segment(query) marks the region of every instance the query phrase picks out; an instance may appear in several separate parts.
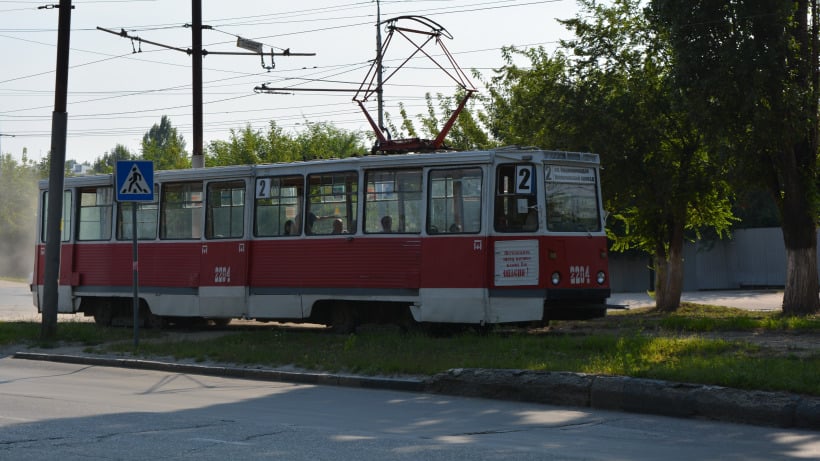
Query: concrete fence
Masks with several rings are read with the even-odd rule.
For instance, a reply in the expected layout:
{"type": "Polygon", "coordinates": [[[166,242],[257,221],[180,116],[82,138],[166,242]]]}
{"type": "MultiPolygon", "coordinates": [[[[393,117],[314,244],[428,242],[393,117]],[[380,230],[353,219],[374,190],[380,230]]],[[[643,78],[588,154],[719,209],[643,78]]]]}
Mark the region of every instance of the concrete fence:
{"type": "MultiPolygon", "coordinates": [[[[781,228],[757,228],[734,230],[731,239],[705,242],[686,243],[684,250],[684,291],[735,289],[749,287],[776,287],[785,285],[786,267],[786,255],[781,228]]],[[[610,258],[611,287],[613,292],[638,292],[652,289],[653,277],[650,258],[644,254],[624,254],[612,252],[610,258]]]]}

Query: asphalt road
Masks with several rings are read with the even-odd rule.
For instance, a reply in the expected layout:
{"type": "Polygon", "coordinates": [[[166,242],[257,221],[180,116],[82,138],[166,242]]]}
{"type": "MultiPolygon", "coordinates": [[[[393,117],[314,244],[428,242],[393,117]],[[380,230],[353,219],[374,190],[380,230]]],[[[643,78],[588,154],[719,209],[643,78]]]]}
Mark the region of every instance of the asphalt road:
{"type": "Polygon", "coordinates": [[[130,369],[2,358],[0,362],[0,459],[17,460],[180,460],[273,459],[302,460],[542,460],[793,460],[820,459],[820,433],[802,430],[779,429],[695,420],[419,393],[250,380],[161,371],[130,369]]]}

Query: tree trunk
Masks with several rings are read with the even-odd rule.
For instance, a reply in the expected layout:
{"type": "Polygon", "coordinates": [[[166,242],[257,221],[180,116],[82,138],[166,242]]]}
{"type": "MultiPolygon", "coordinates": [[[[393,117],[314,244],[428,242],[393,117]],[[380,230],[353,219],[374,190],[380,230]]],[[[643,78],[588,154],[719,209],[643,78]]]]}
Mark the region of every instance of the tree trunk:
{"type": "Polygon", "coordinates": [[[808,248],[786,248],[787,258],[786,283],[783,301],[783,314],[791,316],[801,316],[810,315],[817,312],[820,307],[820,301],[818,297],[818,277],[816,251],[816,244],[808,248]]]}
{"type": "Polygon", "coordinates": [[[655,254],[656,266],[655,295],[656,307],[659,311],[668,312],[673,312],[679,309],[683,284],[683,231],[673,231],[668,253],[660,245],[655,254]]]}

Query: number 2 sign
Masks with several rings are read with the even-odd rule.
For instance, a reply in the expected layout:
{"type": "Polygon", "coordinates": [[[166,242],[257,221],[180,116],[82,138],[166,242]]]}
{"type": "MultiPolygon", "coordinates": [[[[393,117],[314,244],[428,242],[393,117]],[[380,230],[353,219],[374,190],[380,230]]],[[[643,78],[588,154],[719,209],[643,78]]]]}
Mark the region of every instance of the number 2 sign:
{"type": "Polygon", "coordinates": [[[535,173],[533,165],[516,165],[516,187],[515,194],[534,194],[534,185],[535,173]]]}

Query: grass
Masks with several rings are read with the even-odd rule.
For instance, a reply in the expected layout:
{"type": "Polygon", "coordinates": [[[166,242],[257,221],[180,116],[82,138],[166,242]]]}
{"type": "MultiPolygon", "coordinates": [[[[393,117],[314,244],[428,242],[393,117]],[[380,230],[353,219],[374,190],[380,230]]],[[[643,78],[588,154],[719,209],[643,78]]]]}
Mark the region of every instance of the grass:
{"type": "MultiPolygon", "coordinates": [[[[342,336],[318,330],[266,326],[236,327],[219,335],[208,335],[208,340],[187,332],[153,333],[134,351],[129,328],[99,328],[89,323],[59,323],[58,340],[88,345],[88,352],[132,354],[142,357],[170,357],[178,360],[211,361],[241,365],[275,367],[288,365],[310,370],[378,375],[430,375],[453,368],[497,368],[577,372],[627,376],[726,386],[744,389],[783,391],[820,396],[820,353],[796,354],[778,352],[746,341],[721,338],[720,332],[790,332],[815,339],[820,333],[820,318],[791,319],[776,314],[685,303],[676,314],[662,314],[649,309],[637,309],[590,321],[559,322],[545,330],[524,330],[502,329],[487,335],[465,333],[449,337],[433,337],[420,334],[402,334],[391,329],[366,328],[356,335],[342,336]]],[[[39,324],[0,323],[0,344],[23,343],[35,344],[39,333],[39,324]]]]}
{"type": "MultiPolygon", "coordinates": [[[[0,321],[0,346],[20,345],[43,348],[55,348],[67,343],[89,346],[97,346],[105,344],[113,344],[133,337],[133,330],[120,328],[100,328],[90,322],[58,322],[58,337],[54,340],[41,340],[41,324],[34,322],[6,322],[0,321]]],[[[152,334],[154,338],[158,336],[157,332],[152,334]]]]}

